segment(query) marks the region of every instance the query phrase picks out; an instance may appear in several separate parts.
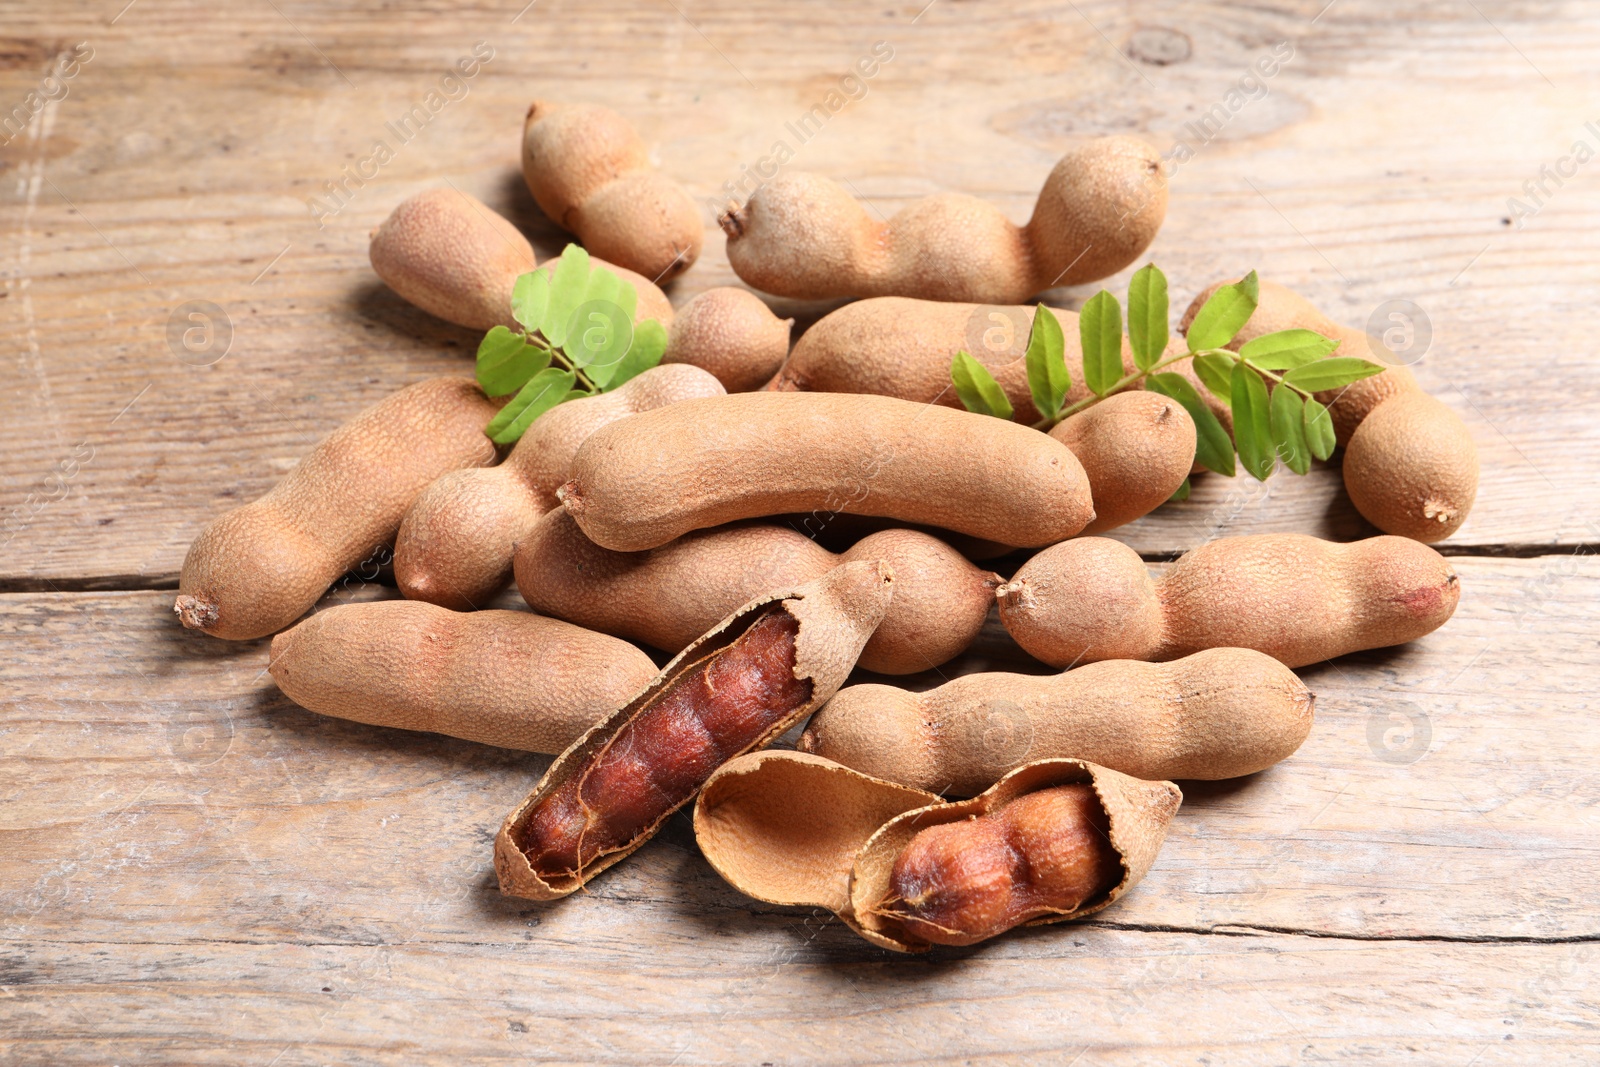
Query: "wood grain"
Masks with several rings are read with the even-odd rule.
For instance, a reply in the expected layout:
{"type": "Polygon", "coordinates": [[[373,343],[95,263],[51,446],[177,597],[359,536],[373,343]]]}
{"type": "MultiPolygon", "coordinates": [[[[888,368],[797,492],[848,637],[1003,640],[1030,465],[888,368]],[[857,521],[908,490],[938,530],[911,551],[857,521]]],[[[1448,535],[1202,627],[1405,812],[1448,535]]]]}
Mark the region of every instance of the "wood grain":
{"type": "MultiPolygon", "coordinates": [[[[1584,4],[1272,0],[1248,6],[1163,0],[860,5],[443,0],[399,7],[365,0],[218,6],[189,0],[0,1],[0,122],[80,40],[94,55],[18,135],[0,134],[0,336],[11,359],[0,406],[0,1057],[8,1063],[891,1062],[1578,1064],[1594,1059],[1600,737],[1592,695],[1597,633],[1600,374],[1591,351],[1600,191],[1588,169],[1547,177],[1594,130],[1600,15],[1584,4]],[[1450,543],[1465,589],[1458,617],[1425,641],[1305,670],[1320,702],[1311,741],[1287,764],[1238,783],[1194,784],[1151,878],[1096,919],[918,960],[889,957],[828,920],[743,899],[707,868],[682,818],[632,860],[553,908],[499,897],[488,858],[491,833],[547,759],[325,719],[288,704],[264,676],[265,643],[227,644],[182,631],[170,619],[170,591],[190,539],[211,516],[263,493],[334,425],[406,383],[467,367],[478,338],[406,306],[367,266],[367,233],[407,194],[448,182],[508,214],[548,257],[567,239],[537,212],[515,169],[521,114],[534,96],[594,100],[621,109],[704,208],[704,257],[670,289],[675,304],[733,278],[712,216],[745,176],[882,39],[895,55],[789,164],[847,181],[881,215],[941,189],[976,193],[1024,220],[1052,163],[1075,137],[1122,131],[1193,149],[1174,177],[1168,222],[1151,250],[1180,304],[1215,278],[1254,267],[1354,326],[1395,305],[1412,316],[1417,375],[1473,428],[1485,469],[1477,509],[1450,543]],[[309,208],[479,40],[495,49],[479,75],[320,224],[309,208]],[[175,308],[212,303],[232,342],[197,354],[168,341],[175,308]],[[1281,41],[1294,55],[1208,135],[1197,128],[1281,41]]],[[[1194,494],[1117,534],[1155,559],[1223,534],[1292,529],[1345,540],[1369,534],[1328,467],[1301,479],[1197,480],[1194,494]]],[[[1038,669],[991,624],[972,654],[912,684],[979,668],[1038,669]]],[[[395,594],[353,582],[328,601],[395,594]]],[[[805,325],[829,308],[773,302],[805,325]]],[[[1093,295],[1089,287],[1050,294],[1070,307],[1093,295]]]]}

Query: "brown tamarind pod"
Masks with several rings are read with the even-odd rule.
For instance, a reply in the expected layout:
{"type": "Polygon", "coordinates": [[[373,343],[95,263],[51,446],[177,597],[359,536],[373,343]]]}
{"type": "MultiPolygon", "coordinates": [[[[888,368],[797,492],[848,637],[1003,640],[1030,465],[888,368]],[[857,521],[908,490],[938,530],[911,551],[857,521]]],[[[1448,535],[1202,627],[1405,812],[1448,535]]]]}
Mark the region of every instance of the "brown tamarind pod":
{"type": "MultiPolygon", "coordinates": [[[[550,270],[554,259],[539,268],[532,246],[516,227],[477,198],[450,187],[422,191],[402,202],[370,236],[369,259],[378,276],[408,302],[450,323],[485,331],[499,324],[517,329],[510,299],[517,276],[536,270],[550,270]]],[[[590,265],[606,267],[633,286],[637,293],[636,320],[653,319],[668,327],[674,318],[669,300],[652,279],[594,256],[590,265]]]]}
{"type": "Polygon", "coordinates": [[[1219,538],[1186,553],[1156,580],[1134,550],[1105,538],[1078,538],[1035,554],[996,594],[1002,623],[1025,652],[1055,667],[1104,660],[1173,660],[1207,648],[1249,648],[1264,652],[1290,667],[1299,667],[1361,650],[1403,644],[1431,633],[1451,617],[1461,597],[1458,579],[1448,560],[1430,547],[1405,537],[1382,536],[1344,545],[1292,533],[1219,538]]]}
{"type": "Polygon", "coordinates": [[[495,841],[495,864],[502,892],[532,899],[551,899],[566,895],[643,845],[672,813],[691,801],[717,766],[740,754],[767,745],[832,695],[848,674],[890,604],[894,575],[884,563],[862,561],[841,566],[796,589],[768,594],[739,609],[672,660],[641,693],[593,727],[555,761],[526,800],[507,817],[495,841]]]}
{"type": "MultiPolygon", "coordinates": [[[[1385,350],[1375,351],[1366,333],[1333,322],[1301,295],[1281,285],[1261,281],[1257,309],[1229,346],[1235,348],[1265,334],[1290,329],[1309,329],[1340,342],[1332,356],[1359,358],[1388,366],[1385,371],[1341,388],[1317,394],[1318,400],[1328,407],[1338,442],[1345,447],[1343,474],[1345,486],[1358,511],[1379,530],[1429,543],[1446,539],[1464,523],[1475,499],[1479,475],[1477,448],[1465,424],[1447,405],[1421,390],[1412,373],[1385,350]]],[[[1197,296],[1180,324],[1184,332],[1214,290],[1229,282],[1218,282],[1197,296]]]]}
{"type": "Polygon", "coordinates": [[[696,842],[712,867],[737,889],[755,898],[786,906],[827,908],[856,932],[879,946],[902,952],[926,952],[933,943],[972,944],[1020,924],[1036,925],[1080,918],[1119,900],[1148,873],[1182,797],[1172,782],[1143,781],[1076,759],[1039,760],[1012,771],[978,797],[954,803],[802,752],[768,751],[741,756],[713,773],[695,806],[696,842]]]}
{"type": "Polygon", "coordinates": [[[1167,502],[1190,474],[1196,445],[1195,421],[1178,402],[1155,392],[1136,391],[1114,394],[1060,422],[1049,434],[1067,446],[1085,467],[1096,516],[1081,533],[1095,534],[1132,522],[1167,502]]]}
{"type": "Polygon", "coordinates": [[[535,419],[502,463],[493,467],[455,471],[428,485],[407,510],[395,541],[395,578],[404,595],[462,612],[487,603],[511,578],[514,547],[544,514],[560,505],[554,493],[568,477],[571,460],[583,441],[598,428],[637,413],[695,397],[723,395],[723,388],[710,373],[688,364],[648,369],[612,392],[561,403],[535,419]]]}
{"type": "Polygon", "coordinates": [[[519,590],[532,609],[601,632],[640,641],[675,654],[736,607],[769,590],[790,587],[816,579],[834,567],[855,560],[883,559],[896,574],[895,595],[884,618],[863,650],[858,664],[864,669],[887,674],[908,674],[936,667],[966,650],[981,629],[1001,579],[972,565],[952,547],[929,535],[907,530],[887,530],[868,536],[837,557],[794,529],[772,525],[741,524],[692,532],[660,548],[636,553],[613,552],[589,541],[569,513],[557,509],[541,519],[517,545],[515,571],[519,590]]]}
{"type": "Polygon", "coordinates": [[[920,789],[965,796],[981,792],[1014,767],[1035,759],[1064,758],[1068,753],[1143,779],[1223,779],[1258,772],[1293,754],[1309,734],[1315,697],[1288,668],[1268,655],[1245,648],[1208,649],[1164,665],[1124,660],[1101,661],[1051,676],[990,672],[965,675],[921,694],[877,683],[845,687],[812,718],[797,747],[869,774],[920,789]]]}
{"type": "Polygon", "coordinates": [[[717,287],[699,293],[675,312],[662,364],[688,363],[709,371],[730,393],[759,390],[776,374],[788,355],[792,319],[779,319],[757,295],[738,287],[717,287]]]}
{"type": "Polygon", "coordinates": [[[296,621],[343,574],[392,542],[408,506],[427,485],[451,470],[494,463],[497,450],[483,430],[500,405],[486,398],[471,379],[447,377],[424,380],[397,392],[355,416],[323,440],[265,496],[214,519],[197,536],[184,560],[175,610],[183,626],[235,641],[270,635],[296,621]]]}
{"type": "Polygon", "coordinates": [[[874,515],[1024,546],[1042,546],[1074,535],[1094,517],[1087,480],[1071,451],[1044,433],[985,416],[885,397],[823,393],[753,392],[679,403],[604,427],[587,440],[572,461],[572,476],[558,495],[587,535],[597,543],[620,552],[656,548],[690,531],[749,518],[818,511],[874,515]]]}
{"type": "Polygon", "coordinates": [[[639,691],[657,672],[649,657],[625,641],[525,612],[498,610],[462,613],[420,602],[391,600],[336,606],[315,614],[273,638],[268,669],[281,690],[299,705],[317,713],[374,725],[433,732],[502,747],[552,754],[562,751],[596,722],[639,691]]]}

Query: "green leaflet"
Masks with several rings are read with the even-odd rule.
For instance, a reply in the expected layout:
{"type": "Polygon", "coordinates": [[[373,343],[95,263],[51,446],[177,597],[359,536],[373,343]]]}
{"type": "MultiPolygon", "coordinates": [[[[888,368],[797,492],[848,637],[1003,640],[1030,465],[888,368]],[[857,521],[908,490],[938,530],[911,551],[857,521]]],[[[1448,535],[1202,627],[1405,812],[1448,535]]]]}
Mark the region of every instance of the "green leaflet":
{"type": "Polygon", "coordinates": [[[516,441],[537,417],[568,398],[576,379],[572,372],[548,368],[534,375],[508,404],[493,418],[485,429],[485,433],[498,444],[510,444],[516,441]]]}
{"type": "Polygon", "coordinates": [[[988,370],[963,350],[957,353],[951,364],[951,380],[962,403],[971,412],[993,416],[1009,420],[1014,414],[1012,406],[1005,394],[988,370]]]}
{"type": "Polygon", "coordinates": [[[565,348],[568,331],[574,315],[588,293],[590,271],[588,254],[577,245],[568,245],[550,273],[549,300],[539,330],[553,346],[565,348]]]}
{"type": "Polygon", "coordinates": [[[1232,369],[1237,361],[1229,355],[1221,353],[1208,353],[1194,357],[1193,366],[1196,374],[1209,391],[1225,402],[1231,403],[1231,381],[1232,369]]]}
{"type": "Polygon", "coordinates": [[[1079,321],[1085,383],[1097,396],[1105,396],[1124,373],[1121,352],[1123,330],[1120,304],[1109,291],[1101,290],[1083,306],[1079,321]]]}
{"type": "Polygon", "coordinates": [[[1336,446],[1336,436],[1328,409],[1315,399],[1305,400],[1303,412],[1304,431],[1309,451],[1316,459],[1326,461],[1331,456],[1336,446]]]}
{"type": "Polygon", "coordinates": [[[1133,275],[1128,292],[1128,335],[1136,368],[1146,370],[1159,361],[1169,341],[1169,304],[1167,280],[1162,272],[1152,264],[1148,264],[1133,275]]]}
{"type": "Polygon", "coordinates": [[[656,320],[648,319],[636,325],[632,333],[632,343],[623,358],[618,362],[605,387],[607,391],[614,390],[641,373],[659,365],[667,346],[668,336],[666,329],[656,320]]]}
{"type": "Polygon", "coordinates": [[[512,298],[513,317],[529,332],[537,332],[542,328],[550,297],[549,272],[536,270],[521,275],[515,280],[512,298]]]}
{"type": "Polygon", "coordinates": [[[486,395],[496,397],[516,392],[529,378],[550,364],[550,354],[547,350],[527,343],[523,336],[503,326],[496,326],[487,333],[479,347],[476,364],[476,378],[486,395]]]}
{"type": "Polygon", "coordinates": [[[1258,480],[1265,481],[1275,467],[1275,454],[1271,436],[1266,383],[1256,371],[1241,363],[1235,366],[1232,375],[1232,407],[1234,430],[1234,440],[1240,461],[1247,471],[1258,480]]]}
{"type": "Polygon", "coordinates": [[[1310,393],[1342,388],[1354,382],[1383,372],[1383,366],[1354,357],[1332,357],[1297,367],[1283,376],[1285,382],[1310,393]]]}
{"type": "Polygon", "coordinates": [[[1233,442],[1205,401],[1186,378],[1172,372],[1161,372],[1151,375],[1146,379],[1147,388],[1176,400],[1184,407],[1195,423],[1197,432],[1196,459],[1205,468],[1226,476],[1234,476],[1235,470],[1233,442]]]}
{"type": "Polygon", "coordinates": [[[1239,354],[1260,369],[1279,371],[1291,370],[1308,363],[1322,359],[1339,347],[1339,342],[1306,329],[1290,329],[1267,334],[1245,343],[1239,350],[1239,354]]]}
{"type": "Polygon", "coordinates": [[[1194,352],[1225,347],[1254,313],[1259,298],[1259,283],[1255,272],[1251,271],[1240,282],[1222,286],[1207,300],[1192,322],[1186,335],[1189,351],[1194,352]]]}
{"type": "Polygon", "coordinates": [[[1060,410],[1064,398],[1071,387],[1071,376],[1064,357],[1064,336],[1059,322],[1054,313],[1040,303],[1036,309],[1025,357],[1025,363],[1030,390],[1035,406],[1044,417],[1054,419],[1060,410]]]}
{"type": "Polygon", "coordinates": [[[1304,404],[1299,394],[1288,388],[1280,386],[1272,390],[1269,405],[1269,420],[1272,440],[1277,457],[1294,473],[1304,475],[1309,471],[1311,458],[1304,426],[1304,404]]]}

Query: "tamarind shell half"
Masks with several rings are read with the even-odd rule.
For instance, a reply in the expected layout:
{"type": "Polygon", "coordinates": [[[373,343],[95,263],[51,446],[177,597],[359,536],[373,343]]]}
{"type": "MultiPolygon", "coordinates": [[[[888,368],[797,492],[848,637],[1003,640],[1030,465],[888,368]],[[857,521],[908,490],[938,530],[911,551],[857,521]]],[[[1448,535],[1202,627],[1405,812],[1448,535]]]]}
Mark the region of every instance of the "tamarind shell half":
{"type": "Polygon", "coordinates": [[[698,791],[661,813],[657,819],[620,848],[601,856],[579,873],[548,881],[535,871],[513,838],[534,807],[549,793],[582,774],[608,741],[700,662],[732,643],[773,604],[798,621],[793,672],[797,679],[811,681],[810,699],[769,726],[744,752],[765,747],[833,695],[854,666],[865,643],[885,615],[893,594],[893,571],[880,561],[860,561],[837,567],[811,583],[758,597],[733,613],[674,658],[639,695],[596,724],[556,759],[526,799],[507,817],[496,837],[494,859],[502,893],[537,900],[555,899],[572,892],[646,843],[673,813],[694,798],[698,791]]]}
{"type": "Polygon", "coordinates": [[[879,828],[858,852],[850,878],[850,912],[854,919],[853,928],[872,943],[901,952],[927,951],[929,944],[897,936],[896,926],[872,909],[889,895],[892,866],[918,832],[930,826],[955,822],[992,813],[1024,794],[1061,785],[1090,783],[1109,819],[1111,844],[1122,862],[1123,878],[1106,893],[1092,897],[1077,908],[1032,919],[1022,925],[1043,925],[1081,918],[1109,906],[1131,890],[1148,872],[1164,840],[1167,828],[1183,799],[1180,789],[1171,781],[1146,781],[1079,759],[1051,759],[1029,763],[1011,772],[982,794],[964,801],[936,804],[903,813],[879,828]]]}

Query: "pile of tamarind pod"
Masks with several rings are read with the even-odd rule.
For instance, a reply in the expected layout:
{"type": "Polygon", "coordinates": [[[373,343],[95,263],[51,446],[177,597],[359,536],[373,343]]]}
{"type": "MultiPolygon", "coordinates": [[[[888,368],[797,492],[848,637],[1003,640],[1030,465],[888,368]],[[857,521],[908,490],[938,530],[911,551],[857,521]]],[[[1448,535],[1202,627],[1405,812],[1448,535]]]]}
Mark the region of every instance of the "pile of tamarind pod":
{"type": "MultiPolygon", "coordinates": [[[[492,857],[503,893],[543,900],[568,895],[645,844],[672,814],[693,802],[695,836],[708,862],[742,892],[778,904],[827,909],[871,943],[903,953],[975,943],[1018,926],[1078,919],[1120,899],[1149,871],[1183,796],[1171,779],[1222,779],[1257,773],[1291,756],[1309,736],[1316,698],[1291,668],[1423,637],[1452,617],[1461,592],[1450,562],[1424,543],[1453,533],[1474,501],[1477,461],[1464,425],[1398,366],[1328,396],[1352,500],[1387,535],[1340,545],[1293,533],[1221,538],[1198,547],[1156,575],[1130,547],[1097,535],[1144,516],[1169,499],[1194,469],[1196,422],[1178,401],[1140,388],[1113,394],[1040,433],[1024,357],[1040,289],[1103,278],[1132,262],[1152,240],[1167,206],[1158,155],[1129,137],[1090,140],[1056,164],[1025,227],[971,196],[932,196],[877,224],[835,184],[813,175],[783,174],[721,217],[734,270],[752,287],[793,298],[865,297],[820,318],[789,350],[791,325],[746,288],[709,288],[675,310],[658,283],[691,267],[702,248],[702,219],[684,189],[650,165],[639,134],[608,108],[535,101],[522,128],[523,175],[537,204],[636,289],[635,319],[666,328],[665,357],[612,392],[566,401],[538,415],[511,449],[497,449],[483,430],[502,405],[467,377],[430,378],[399,390],[336,428],[265,496],[208,522],[186,556],[174,608],[183,625],[234,641],[273,636],[267,668],[285,695],[315,713],[557,756],[498,831],[492,857]],[[850,674],[905,675],[937,669],[969,650],[993,608],[1018,647],[1061,674],[968,673],[922,693],[850,674]],[[400,599],[314,608],[333,582],[391,544],[400,599]],[[1013,405],[1013,421],[964,411],[950,387],[951,357],[963,350],[979,355],[1013,405]],[[1034,551],[1008,580],[978,564],[1020,549],[1034,551]],[[532,611],[482,610],[512,581],[532,611]],[[759,751],[803,723],[796,751],[759,751]]],[[[422,310],[474,331],[509,325],[515,280],[542,267],[516,226],[453,187],[405,199],[371,235],[371,265],[396,293],[422,310]]],[[[1333,324],[1292,291],[1263,281],[1257,310],[1235,341],[1301,327],[1341,340],[1339,355],[1371,356],[1365,335],[1333,324]]],[[[1048,308],[1061,324],[1068,365],[1082,363],[1076,313],[1048,308]]],[[[1230,429],[1228,413],[1183,361],[1174,363],[1230,429]]]]}

